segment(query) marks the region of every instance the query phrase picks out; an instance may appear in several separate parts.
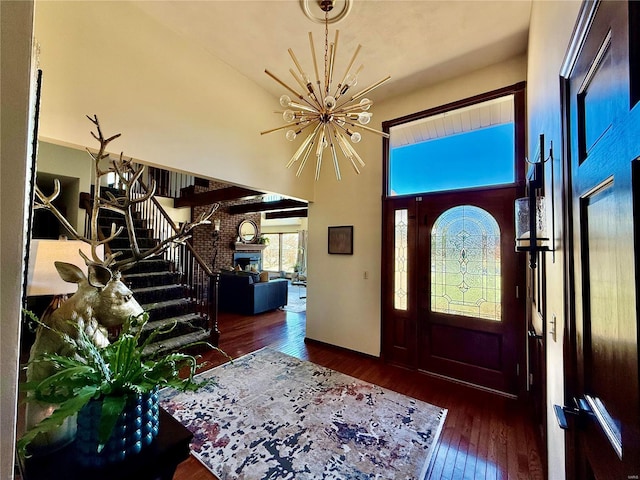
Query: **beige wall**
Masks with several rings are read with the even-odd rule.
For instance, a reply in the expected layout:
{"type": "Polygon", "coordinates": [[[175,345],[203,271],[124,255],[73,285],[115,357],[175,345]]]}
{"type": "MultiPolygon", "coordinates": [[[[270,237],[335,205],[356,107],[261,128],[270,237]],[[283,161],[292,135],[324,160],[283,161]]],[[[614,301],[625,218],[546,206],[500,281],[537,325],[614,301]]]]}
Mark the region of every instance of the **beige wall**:
{"type": "MultiPolygon", "coordinates": [[[[381,139],[367,134],[358,148],[367,164],[358,177],[343,162],[343,180],[338,183],[328,163],[314,186],[309,167],[301,180],[282,168],[292,149],[278,134],[261,138],[257,132],[274,124],[272,112],[276,101],[242,76],[165,29],[125,2],[38,2],[36,14],[36,36],[42,47],[41,61],[45,72],[41,135],[85,147],[93,144],[85,114],[98,113],[106,133],[123,132],[113,150],[153,163],[295,197],[314,200],[309,209],[309,265],[307,323],[307,337],[374,355],[380,352],[380,260],[382,172],[381,139]],[[327,227],[333,225],[354,225],[354,256],[327,255],[327,227]],[[195,76],[183,77],[188,64],[200,66],[195,76]],[[241,107],[251,105],[254,116],[241,115],[241,107]],[[165,59],[171,59],[171,68],[167,68],[165,59]]],[[[558,78],[559,67],[580,3],[571,1],[535,1],[532,12],[529,59],[517,58],[404,96],[380,102],[373,93],[374,128],[380,128],[380,122],[528,79],[529,142],[542,132],[559,147],[560,141],[558,78]]],[[[22,222],[18,212],[6,217],[3,209],[2,319],[11,318],[5,315],[6,299],[14,317],[18,306],[14,279],[5,289],[5,275],[20,271],[19,255],[12,251],[9,263],[5,263],[5,223],[16,228],[22,222]]],[[[562,255],[557,251],[554,262],[549,262],[548,313],[558,315],[558,332],[563,328],[562,255]]],[[[548,341],[548,404],[562,402],[561,335],[556,342],[548,341]]],[[[549,478],[563,478],[564,464],[563,437],[549,416],[549,478]]],[[[2,323],[2,368],[15,367],[16,321],[2,323]],[[7,325],[13,337],[5,337],[7,325]]],[[[2,206],[6,194],[23,188],[2,176],[2,206]]],[[[15,408],[15,397],[8,402],[4,382],[1,408],[15,408]]],[[[13,3],[2,1],[3,55],[5,43],[5,4],[13,3]]],[[[3,441],[2,462],[10,457],[3,441]]],[[[24,43],[24,32],[15,34],[24,43]]],[[[3,428],[8,415],[2,414],[3,428]]]]}
{"type": "MultiPolygon", "coordinates": [[[[337,181],[330,165],[326,165],[320,180],[316,185],[315,202],[309,207],[309,265],[307,311],[307,337],[377,356],[381,347],[381,292],[381,252],[382,139],[374,135],[365,135],[357,148],[366,164],[359,177],[343,162],[342,182],[337,181]],[[352,256],[327,254],[327,226],[354,225],[354,252],[352,256]]],[[[428,87],[409,95],[376,103],[372,109],[373,113],[372,128],[381,129],[381,122],[523,81],[526,77],[526,57],[522,56],[443,83],[428,87]]],[[[376,101],[375,95],[371,95],[372,100],[376,101]]]]}
{"type": "Polygon", "coordinates": [[[80,192],[90,192],[93,169],[91,159],[86,151],[39,141],[37,161],[38,185],[44,189],[42,177],[46,178],[47,188],[53,188],[52,178],[66,177],[66,179],[74,178],[78,181],[68,187],[72,187],[71,193],[66,186],[62,190],[62,195],[67,197],[64,202],[67,207],[67,218],[80,234],[84,232],[84,215],[80,215],[77,207],[78,203],[78,196],[80,192]]]}
{"type": "Polygon", "coordinates": [[[31,45],[33,17],[33,2],[28,0],[16,1],[0,1],[1,49],[1,70],[2,74],[1,93],[1,144],[0,209],[2,221],[0,236],[0,285],[0,425],[3,440],[0,444],[0,476],[1,480],[13,478],[14,451],[16,427],[17,391],[18,375],[22,277],[25,240],[26,180],[29,175],[27,166],[31,153],[29,134],[32,128],[30,117],[31,45]]]}
{"type": "MultiPolygon", "coordinates": [[[[553,142],[555,158],[553,164],[555,183],[551,185],[551,164],[547,163],[545,172],[547,199],[553,188],[555,201],[555,228],[554,237],[556,249],[555,254],[546,254],[547,289],[546,316],[548,323],[554,315],[557,319],[555,340],[548,331],[546,340],[547,350],[547,424],[548,440],[547,450],[550,480],[564,479],[564,432],[558,428],[553,412],[553,404],[564,405],[563,372],[563,358],[564,304],[565,300],[563,266],[564,260],[562,237],[562,186],[561,129],[559,72],[580,6],[579,1],[554,1],[550,2],[534,2],[531,18],[527,85],[529,153],[536,152],[539,133],[544,133],[547,145],[553,142]]],[[[551,330],[549,322],[546,329],[551,330]]]]}
{"type": "Polygon", "coordinates": [[[111,152],[136,158],[143,162],[190,172],[206,177],[223,179],[228,182],[299,198],[310,199],[313,191],[311,174],[297,180],[294,172],[283,168],[292,153],[293,146],[276,134],[261,136],[259,132],[280,123],[273,111],[279,107],[278,100],[201,48],[162,26],[128,2],[42,2],[36,4],[36,39],[41,47],[41,60],[44,76],[40,134],[42,138],[95,148],[97,144],[89,134],[92,126],[84,115],[98,114],[105,135],[123,133],[110,147],[111,152]]]}

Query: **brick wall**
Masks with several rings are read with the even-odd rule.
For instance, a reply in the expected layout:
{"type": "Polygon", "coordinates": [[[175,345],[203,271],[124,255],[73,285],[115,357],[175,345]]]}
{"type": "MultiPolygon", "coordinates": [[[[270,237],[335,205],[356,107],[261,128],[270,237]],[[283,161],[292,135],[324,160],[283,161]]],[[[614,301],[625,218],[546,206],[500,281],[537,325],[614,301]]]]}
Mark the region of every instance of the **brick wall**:
{"type": "MultiPolygon", "coordinates": [[[[259,235],[261,215],[257,213],[251,213],[239,215],[229,215],[228,206],[255,202],[255,200],[240,200],[238,201],[225,201],[213,215],[211,225],[205,225],[195,228],[191,242],[194,248],[207,264],[217,270],[223,268],[227,269],[233,267],[233,261],[234,245],[238,235],[238,226],[244,219],[253,220],[258,227],[259,235]],[[219,219],[221,224],[218,245],[218,251],[215,265],[213,265],[214,246],[213,235],[215,219],[219,219]]],[[[227,187],[230,185],[212,181],[209,181],[209,187],[195,185],[194,194],[227,187]]],[[[208,209],[209,205],[192,207],[192,221],[208,209]]]]}

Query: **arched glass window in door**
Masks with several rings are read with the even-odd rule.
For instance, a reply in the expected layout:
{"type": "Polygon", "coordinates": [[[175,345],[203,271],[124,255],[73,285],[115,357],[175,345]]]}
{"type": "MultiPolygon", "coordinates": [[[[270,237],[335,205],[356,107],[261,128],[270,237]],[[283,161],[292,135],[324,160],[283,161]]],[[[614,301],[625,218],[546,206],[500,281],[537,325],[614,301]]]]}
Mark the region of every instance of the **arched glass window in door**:
{"type": "Polygon", "coordinates": [[[480,208],[468,205],[454,207],[442,213],[433,226],[431,236],[431,311],[436,312],[475,317],[497,321],[501,321],[500,227],[492,215],[480,208]]]}

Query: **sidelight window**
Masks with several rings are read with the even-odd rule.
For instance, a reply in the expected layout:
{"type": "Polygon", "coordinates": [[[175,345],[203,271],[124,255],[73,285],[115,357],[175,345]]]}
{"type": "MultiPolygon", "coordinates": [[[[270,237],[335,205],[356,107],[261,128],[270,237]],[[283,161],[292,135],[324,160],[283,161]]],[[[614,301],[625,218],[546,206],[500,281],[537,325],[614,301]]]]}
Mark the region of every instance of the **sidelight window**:
{"type": "Polygon", "coordinates": [[[408,244],[407,240],[408,230],[408,209],[400,209],[395,211],[394,230],[394,242],[395,246],[394,253],[394,308],[398,310],[407,310],[408,271],[408,244]]]}

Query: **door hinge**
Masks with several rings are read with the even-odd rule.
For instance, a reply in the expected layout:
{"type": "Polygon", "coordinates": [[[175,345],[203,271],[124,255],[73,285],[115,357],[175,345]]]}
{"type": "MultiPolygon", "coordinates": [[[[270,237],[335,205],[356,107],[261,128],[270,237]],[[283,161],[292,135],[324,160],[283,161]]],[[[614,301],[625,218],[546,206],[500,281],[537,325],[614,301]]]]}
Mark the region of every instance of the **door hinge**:
{"type": "Polygon", "coordinates": [[[517,285],[515,287],[516,295],[515,295],[517,300],[518,299],[520,298],[519,293],[519,286],[517,285]]]}

